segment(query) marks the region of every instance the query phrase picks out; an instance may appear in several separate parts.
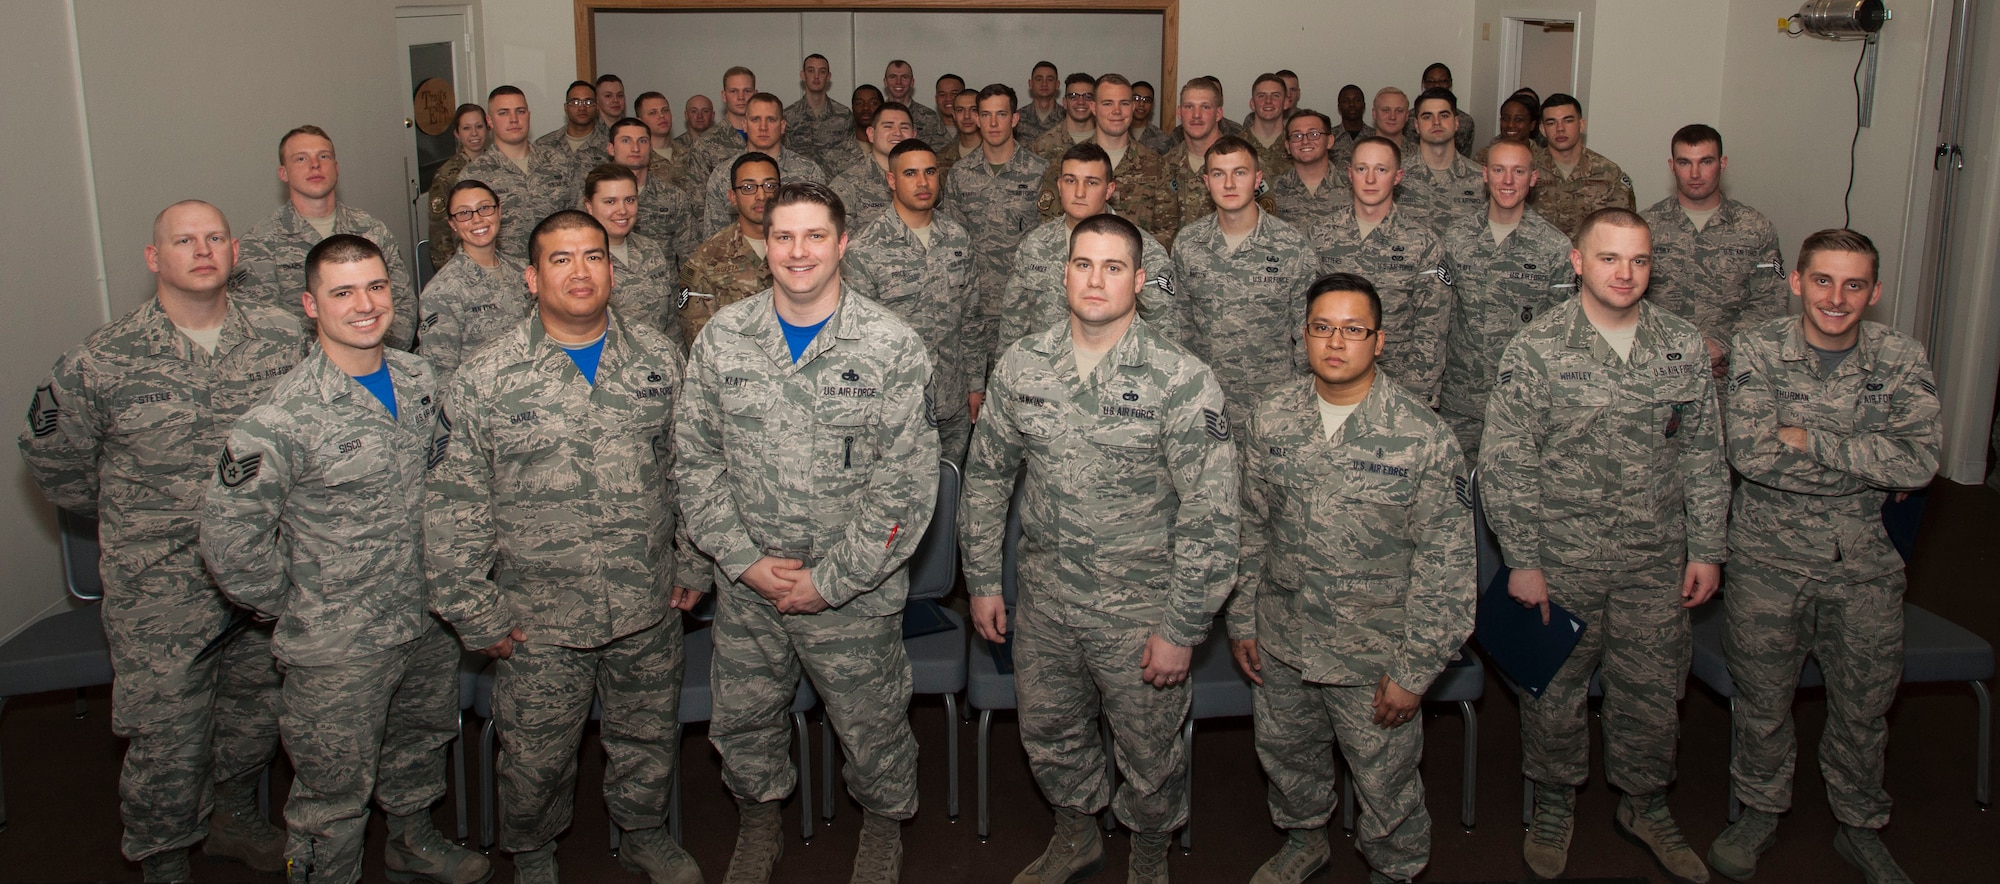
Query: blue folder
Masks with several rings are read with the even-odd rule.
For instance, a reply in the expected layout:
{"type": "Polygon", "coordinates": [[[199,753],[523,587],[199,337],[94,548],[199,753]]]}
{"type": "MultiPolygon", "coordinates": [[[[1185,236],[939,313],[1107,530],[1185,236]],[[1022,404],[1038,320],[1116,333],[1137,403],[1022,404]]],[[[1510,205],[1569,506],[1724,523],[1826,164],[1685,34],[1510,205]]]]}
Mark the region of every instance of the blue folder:
{"type": "Polygon", "coordinates": [[[1540,697],[1581,638],[1588,625],[1551,601],[1549,625],[1542,624],[1539,608],[1525,607],[1508,595],[1508,583],[1512,569],[1502,566],[1483,592],[1478,603],[1475,637],[1495,664],[1508,679],[1534,697],[1540,697]]]}

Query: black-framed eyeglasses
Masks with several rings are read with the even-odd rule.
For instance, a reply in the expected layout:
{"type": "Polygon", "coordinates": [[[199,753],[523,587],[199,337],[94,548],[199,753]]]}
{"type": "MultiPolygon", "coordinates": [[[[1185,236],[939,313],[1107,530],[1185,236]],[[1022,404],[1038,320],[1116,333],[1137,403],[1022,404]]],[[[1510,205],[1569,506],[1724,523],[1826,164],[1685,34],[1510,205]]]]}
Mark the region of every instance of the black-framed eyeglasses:
{"type": "Polygon", "coordinates": [[[581,107],[594,106],[597,101],[593,98],[570,98],[565,101],[570,106],[581,107]]]}
{"type": "Polygon", "coordinates": [[[1342,339],[1349,341],[1364,341],[1378,333],[1379,329],[1356,326],[1334,326],[1323,323],[1308,323],[1305,329],[1308,336],[1323,339],[1333,338],[1337,333],[1342,339]]]}
{"type": "Polygon", "coordinates": [[[1065,94],[1066,100],[1094,100],[1094,93],[1086,92],[1069,92],[1065,94]]]}
{"type": "Polygon", "coordinates": [[[1314,129],[1291,133],[1287,136],[1290,141],[1295,142],[1316,141],[1324,138],[1326,133],[1321,130],[1314,129]]]}
{"type": "Polygon", "coordinates": [[[760,190],[767,194],[775,193],[781,183],[777,181],[766,181],[762,182],[746,182],[735,185],[732,190],[742,195],[748,196],[756,194],[760,190]]]}
{"type": "Polygon", "coordinates": [[[448,217],[461,223],[469,221],[476,215],[480,217],[489,217],[495,214],[499,209],[499,205],[490,203],[471,208],[449,212],[448,217]]]}

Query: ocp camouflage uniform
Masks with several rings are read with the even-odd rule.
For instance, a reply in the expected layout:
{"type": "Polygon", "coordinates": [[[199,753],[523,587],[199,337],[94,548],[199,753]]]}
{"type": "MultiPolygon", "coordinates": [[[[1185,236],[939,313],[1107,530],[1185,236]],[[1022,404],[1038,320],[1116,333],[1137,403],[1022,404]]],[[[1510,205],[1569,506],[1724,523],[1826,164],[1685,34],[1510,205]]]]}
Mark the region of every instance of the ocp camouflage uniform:
{"type": "Polygon", "coordinates": [[[1452,305],[1439,402],[1439,415],[1450,425],[1469,460],[1477,461],[1488,401],[1503,348],[1530,322],[1565,300],[1577,297],[1574,271],[1568,257],[1572,242],[1532,209],[1526,209],[1514,231],[1498,244],[1486,212],[1460,219],[1444,233],[1452,305]]]}
{"type": "MultiPolygon", "coordinates": [[[[300,296],[306,291],[304,265],[309,251],[323,238],[288,200],[274,214],[241,236],[238,260],[228,282],[231,294],[239,299],[280,308],[293,315],[302,328],[310,331],[313,323],[305,315],[300,296]]],[[[336,201],[332,232],[362,236],[381,248],[394,292],[415,292],[413,281],[395,238],[387,226],[364,211],[336,201]]],[[[416,298],[398,299],[385,341],[391,349],[409,350],[417,320],[416,298]]]]}
{"type": "Polygon", "coordinates": [[[424,316],[419,326],[420,340],[417,352],[430,362],[443,387],[455,371],[477,349],[511,329],[535,310],[535,299],[526,289],[524,267],[503,255],[498,257],[498,267],[483,268],[462,252],[446,263],[423,291],[424,316]]]}
{"type": "Polygon", "coordinates": [[[1424,746],[1421,716],[1388,729],[1375,726],[1373,702],[1382,678],[1421,696],[1460,649],[1473,630],[1476,580],[1467,465],[1449,430],[1422,401],[1379,374],[1360,404],[1329,440],[1323,429],[1314,379],[1293,378],[1255,406],[1244,443],[1242,551],[1227,620],[1231,640],[1257,639],[1264,683],[1252,690],[1257,753],[1270,780],[1267,798],[1273,821],[1283,829],[1324,829],[1335,806],[1335,744],[1352,769],[1362,809],[1356,843],[1372,869],[1397,881],[1409,881],[1428,864],[1431,824],[1417,767],[1424,746]]]}
{"type": "Polygon", "coordinates": [[[1216,208],[1205,184],[1204,173],[1200,167],[1206,162],[1201,156],[1193,158],[1194,165],[1190,166],[1189,145],[1183,141],[1176,144],[1162,156],[1162,163],[1169,176],[1169,189],[1175,196],[1181,225],[1185,227],[1216,212],[1216,208]]]}
{"type": "MultiPolygon", "coordinates": [[[[1010,345],[1057,324],[1067,324],[1069,310],[1065,277],[1071,233],[1065,216],[1043,223],[1020,242],[1016,252],[1014,269],[997,306],[1000,316],[996,346],[992,354],[994,365],[1010,345]]],[[[1172,260],[1165,248],[1142,229],[1141,261],[1147,278],[1138,296],[1138,310],[1154,334],[1180,344],[1185,342],[1185,306],[1180,302],[1172,260]]]]}
{"type": "Polygon", "coordinates": [[[1048,162],[1026,149],[1017,138],[1011,157],[997,175],[984,158],[962,166],[941,185],[939,206],[966,227],[973,246],[975,298],[979,312],[967,323],[966,339],[969,392],[983,392],[992,357],[1001,349],[997,343],[1005,289],[1011,275],[1019,242],[1039,226],[1038,200],[1040,181],[1048,162]]]}
{"type": "MultiPolygon", "coordinates": [[[[1111,173],[1117,187],[1109,203],[1110,207],[1164,245],[1171,247],[1173,238],[1181,225],[1178,196],[1170,183],[1171,174],[1159,155],[1142,144],[1131,142],[1111,173]]],[[[1061,162],[1052,160],[1044,174],[1038,206],[1043,221],[1063,217],[1056,184],[1061,174],[1061,162]]],[[[1093,134],[1086,142],[1096,143],[1097,136],[1093,134]]]]}
{"type": "Polygon", "coordinates": [[[1414,211],[1431,219],[1432,225],[1440,234],[1463,219],[1483,216],[1487,208],[1487,195],[1481,168],[1459,153],[1452,153],[1449,167],[1444,170],[1431,169],[1420,152],[1405,153],[1402,166],[1404,176],[1397,190],[1396,201],[1399,208],[1414,211]]]}
{"type": "Polygon", "coordinates": [[[1588,772],[1587,688],[1594,671],[1602,677],[1606,778],[1629,796],[1650,796],[1673,781],[1679,724],[1677,706],[1691,657],[1691,626],[1679,592],[1686,562],[1723,562],[1730,490],[1713,385],[1699,333],[1692,325],[1642,300],[1630,361],[1620,359],[1583,313],[1578,297],[1537,318],[1506,346],[1491,395],[1482,442],[1481,490],[1486,512],[1509,568],[1544,570],[1550,599],[1589,625],[1541,697],[1522,696],[1523,774],[1541,784],[1581,786],[1588,772]]]}
{"type": "Polygon", "coordinates": [[[1259,211],[1253,232],[1232,250],[1224,238],[1217,216],[1212,214],[1183,228],[1172,258],[1174,279],[1186,322],[1184,338],[1188,351],[1211,368],[1224,392],[1232,435],[1238,439],[1252,411],[1268,391],[1299,376],[1306,367],[1301,337],[1306,313],[1303,295],[1317,275],[1318,258],[1307,236],[1275,216],[1259,211]]]}
{"type": "Polygon", "coordinates": [[[786,145],[825,165],[823,159],[829,151],[836,150],[843,141],[852,141],[853,116],[849,107],[827,97],[822,108],[814,109],[807,97],[802,95],[800,99],[782,110],[786,124],[786,145]]]}
{"type": "Polygon", "coordinates": [[[1180,733],[1192,696],[1187,681],[1159,689],[1143,682],[1141,660],[1151,635],[1188,649],[1203,643],[1235,577],[1238,538],[1238,468],[1220,388],[1206,366],[1137,318],[1087,378],[1078,376],[1069,324],[1056,325],[1010,347],[996,364],[968,460],[960,519],[968,591],[978,598],[1001,593],[1001,549],[1009,501],[1018,473],[1023,484],[1018,601],[1013,627],[1022,738],[1039,786],[1051,804],[1091,815],[1110,803],[1123,823],[1140,833],[1168,833],[1186,822],[1186,747],[1180,733]],[[1097,719],[1110,723],[1121,776],[1114,801],[1097,719]]]}
{"type": "Polygon", "coordinates": [[[1132,131],[1132,137],[1136,140],[1157,152],[1163,155],[1169,151],[1180,142],[1173,135],[1149,123],[1142,129],[1136,129],[1132,131]]]}
{"type": "Polygon", "coordinates": [[[234,426],[202,507],[201,550],[225,596],[277,622],[271,651],[286,666],[280,727],[296,775],[283,813],[290,832],[286,852],[298,881],[358,882],[371,795],[393,817],[425,812],[445,794],[444,747],[458,736],[458,652],[450,636],[428,612],[423,559],[424,476],[434,424],[436,381],[423,358],[390,350],[383,354],[398,404],[396,416],[317,348],[234,426]]]}
{"type": "Polygon", "coordinates": [[[859,230],[890,209],[893,200],[887,180],[888,171],[874,164],[872,160],[866,164],[850,166],[829,182],[829,187],[842,199],[849,229],[859,230]]]}
{"type": "MultiPolygon", "coordinates": [[[[728,196],[733,183],[730,167],[745,151],[738,151],[717,163],[708,175],[704,187],[700,237],[710,237],[736,221],[738,212],[728,196]]],[[[786,151],[771,154],[777,162],[780,182],[806,181],[829,182],[826,171],[816,162],[799,152],[786,151]]],[[[849,205],[849,219],[853,218],[853,207],[849,205]]]]}
{"type": "Polygon", "coordinates": [[[683,267],[677,310],[682,327],[682,339],[690,346],[706,323],[722,308],[771,288],[772,278],[767,259],[757,255],[744,238],[738,223],[733,223],[701,246],[683,267]]]}
{"type": "Polygon", "coordinates": [[[460,152],[447,159],[436,171],[429,192],[427,236],[430,245],[428,258],[433,269],[441,268],[458,251],[458,238],[448,223],[447,214],[450,191],[461,178],[462,172],[471,158],[460,152]]]}
{"type": "Polygon", "coordinates": [[[677,313],[680,270],[655,240],[636,234],[629,234],[624,242],[629,261],[621,261],[612,254],[613,284],[609,303],[626,321],[646,326],[665,335],[681,353],[686,347],[677,313]]]}
{"type": "Polygon", "coordinates": [[[1533,149],[1533,160],[1538,179],[1530,195],[1529,205],[1573,240],[1587,216],[1598,209],[1616,207],[1637,210],[1631,182],[1618,165],[1593,150],[1583,148],[1572,176],[1564,177],[1550,149],[1539,145],[1533,149]]]}
{"type": "MultiPolygon", "coordinates": [[[[1074,136],[1067,128],[1066,115],[1061,122],[1036,136],[1032,141],[1025,142],[1030,150],[1054,166],[1058,164],[1061,155],[1074,145],[1095,139],[1095,129],[1091,130],[1081,138],[1074,136]]],[[[1017,132],[1017,142],[1023,138],[1017,132]]]]}
{"type": "Polygon", "coordinates": [[[1790,289],[1775,227],[1757,210],[1727,197],[1698,232],[1675,196],[1671,195],[1642,212],[1652,231],[1652,269],[1647,298],[1696,325],[1707,340],[1721,347],[1727,359],[1729,343],[1738,331],[1786,314],[1790,289]]]}
{"type": "MultiPolygon", "coordinates": [[[[939,169],[940,181],[948,180],[949,171],[954,166],[967,154],[955,137],[936,153],[939,169]]],[[[984,142],[976,142],[972,148],[972,156],[981,156],[981,147],[984,142]]]]}
{"type": "Polygon", "coordinates": [[[493,718],[499,737],[500,847],[517,852],[541,849],[569,825],[573,812],[578,744],[595,695],[602,701],[602,740],[607,755],[604,794],[611,818],[626,831],[661,827],[678,751],[678,710],[684,663],[681,618],[669,615],[670,589],[676,584],[705,590],[705,570],[690,549],[675,550],[676,491],[671,435],[684,361],[672,342],[649,326],[625,320],[612,308],[595,383],[591,385],[534,316],[473,355],[458,371],[437,418],[425,514],[426,567],[433,609],[452,625],[466,649],[491,648],[517,627],[528,636],[494,664],[493,718]]]}
{"type": "Polygon", "coordinates": [[[1256,149],[1259,168],[1267,181],[1275,180],[1291,168],[1293,163],[1286,149],[1287,136],[1281,123],[1280,132],[1274,142],[1266,143],[1250,129],[1247,126],[1241,136],[1256,149]]]}
{"type": "Polygon", "coordinates": [[[664,145],[654,142],[652,155],[649,160],[649,180],[658,179],[682,190],[684,194],[690,189],[689,164],[691,160],[691,150],[677,139],[670,139],[664,145]]]}
{"type": "Polygon", "coordinates": [[[229,623],[235,608],[220,595],[199,556],[198,520],[202,494],[222,452],[229,425],[266,394],[306,352],[307,342],[290,312],[231,298],[214,353],[206,352],[178,331],[156,300],[101,328],[62,357],[35,392],[19,445],[29,473],[53,505],[99,521],[104,628],[113,670],[113,733],[128,741],[119,783],[123,855],[134,861],[200,841],[207,833],[212,784],[251,775],[278,753],[278,675],[272,663],[269,628],[250,628],[209,659],[195,664],[192,658],[229,623]]]}
{"type": "Polygon", "coordinates": [[[888,211],[853,235],[842,263],[843,284],[851,281],[877,303],[890,309],[924,340],[935,371],[932,389],[928,391],[943,458],[962,464],[970,437],[968,388],[974,360],[968,358],[964,331],[978,309],[972,287],[973,261],[970,238],[964,227],[943,213],[933,213],[927,245],[917,237],[897,212],[888,211]]]}
{"type": "Polygon", "coordinates": [[[1470,157],[1473,152],[1476,141],[1476,124],[1473,115],[1464,110],[1455,110],[1458,126],[1454,139],[1454,146],[1459,156],[1470,157]]]}
{"type": "Polygon", "coordinates": [[[607,146],[609,142],[608,128],[601,119],[593,120],[593,129],[579,146],[573,147],[568,137],[566,124],[534,140],[535,145],[552,151],[563,158],[570,168],[570,178],[578,182],[594,167],[609,161],[607,146]]]}
{"type": "Polygon", "coordinates": [[[1317,189],[1308,189],[1295,167],[1286,171],[1273,182],[1269,182],[1265,197],[1271,201],[1273,213],[1302,230],[1308,228],[1314,219],[1326,216],[1344,206],[1352,206],[1352,191],[1347,176],[1347,163],[1331,164],[1317,189]]]}
{"type": "Polygon", "coordinates": [[[867,811],[899,820],[916,812],[916,745],[907,716],[913,676],[900,631],[908,587],[907,561],[933,516],[939,471],[937,438],[924,398],[933,370],[923,341],[888,309],[850,293],[794,364],[768,292],[721,310],[693,343],[686,403],[676,427],[679,484],[705,491],[682,499],[689,536],[715,563],[718,584],[711,739],[723,758],[723,781],[736,797],[763,803],[784,798],[797,784],[788,749],[791,733],[788,711],[803,667],[825,703],[847,757],[848,790],[867,811]],[[739,580],[765,555],[802,560],[820,597],[833,606],[814,615],[786,615],[739,580]]]}
{"type": "Polygon", "coordinates": [[[1890,798],[1883,785],[1886,720],[1902,672],[1904,563],[1884,532],[1880,512],[1886,492],[1919,488],[1931,482],[1940,458],[1939,404],[1922,344],[1889,327],[1864,320],[1858,346],[1829,372],[1804,339],[1800,318],[1783,317],[1744,328],[1734,339],[1733,390],[1726,399],[1729,461],[1741,475],[1730,533],[1732,558],[1725,595],[1724,651],[1738,690],[1733,716],[1732,792],[1750,808],[1777,814],[1790,809],[1797,750],[1791,706],[1804,656],[1811,653],[1826,679],[1827,719],[1818,753],[1833,815],[1843,824],[1879,830],[1889,822],[1890,798]],[[1777,440],[1780,426],[1804,428],[1808,439],[1804,453],[1777,440]]]}
{"type": "Polygon", "coordinates": [[[652,241],[662,249],[669,264],[669,279],[678,277],[681,264],[700,243],[698,225],[692,202],[684,189],[656,176],[649,167],[646,183],[639,188],[637,214],[631,233],[641,235],[652,241]]]}
{"type": "Polygon", "coordinates": [[[1305,229],[1319,252],[1321,273],[1353,272],[1373,282],[1381,296],[1384,345],[1377,367],[1394,377],[1408,390],[1432,403],[1438,400],[1444,361],[1444,340],[1449,328],[1451,307],[1450,276],[1442,237],[1424,218],[1413,215],[1402,205],[1393,205],[1388,216],[1364,238],[1361,234],[1352,200],[1348,204],[1307,224],[1305,229]]]}
{"type": "Polygon", "coordinates": [[[525,265],[529,256],[529,238],[534,228],[551,213],[574,204],[577,197],[572,191],[571,167],[561,153],[531,143],[521,166],[501,153],[497,145],[468,163],[462,176],[483,181],[496,193],[501,209],[500,231],[496,240],[497,251],[525,265]]]}

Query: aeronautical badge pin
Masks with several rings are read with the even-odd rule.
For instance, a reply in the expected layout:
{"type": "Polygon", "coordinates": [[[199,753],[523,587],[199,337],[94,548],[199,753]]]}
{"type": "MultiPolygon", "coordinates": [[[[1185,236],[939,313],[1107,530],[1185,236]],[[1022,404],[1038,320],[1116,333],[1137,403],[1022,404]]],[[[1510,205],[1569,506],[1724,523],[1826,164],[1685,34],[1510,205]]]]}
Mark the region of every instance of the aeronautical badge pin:
{"type": "Polygon", "coordinates": [[[51,385],[41,385],[36,389],[27,417],[34,438],[41,438],[53,434],[58,428],[59,405],[51,385]]]}
{"type": "Polygon", "coordinates": [[[851,369],[848,369],[841,375],[841,379],[850,383],[857,382],[861,379],[858,373],[851,369]]]}
{"type": "Polygon", "coordinates": [[[657,371],[651,372],[647,375],[647,382],[652,383],[657,383],[661,381],[662,377],[657,371]]]}
{"type": "Polygon", "coordinates": [[[1665,354],[1665,359],[1671,362],[1684,360],[1684,354],[1679,351],[1670,351],[1665,354]]]}
{"type": "Polygon", "coordinates": [[[1121,396],[1124,400],[1129,402],[1138,401],[1140,397],[1136,392],[1128,391],[1121,396]]]}
{"type": "Polygon", "coordinates": [[[240,459],[234,456],[233,451],[226,445],[218,466],[218,477],[225,487],[236,488],[257,475],[260,470],[262,457],[261,453],[253,454],[240,459]]]}

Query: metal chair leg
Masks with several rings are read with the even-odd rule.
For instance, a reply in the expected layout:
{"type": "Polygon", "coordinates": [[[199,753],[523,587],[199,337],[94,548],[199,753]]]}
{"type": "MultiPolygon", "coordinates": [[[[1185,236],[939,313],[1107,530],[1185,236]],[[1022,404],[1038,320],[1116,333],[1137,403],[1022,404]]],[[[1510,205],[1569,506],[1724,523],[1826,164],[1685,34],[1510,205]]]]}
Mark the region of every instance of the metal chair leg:
{"type": "Polygon", "coordinates": [[[670,779],[669,788],[669,830],[672,837],[677,844],[682,842],[683,832],[681,782],[681,776],[678,763],[670,779]]]}
{"type": "Polygon", "coordinates": [[[977,803],[976,834],[982,843],[988,841],[990,837],[989,794],[990,730],[993,710],[981,710],[978,717],[978,729],[976,741],[977,767],[977,803]]]}
{"type": "Polygon", "coordinates": [[[456,842],[463,847],[469,839],[468,803],[465,788],[465,742],[463,734],[464,714],[462,709],[458,714],[455,735],[451,743],[451,758],[453,778],[453,791],[455,800],[456,842]]]}
{"type": "Polygon", "coordinates": [[[797,712],[792,715],[796,739],[799,770],[798,785],[800,796],[800,819],[802,838],[809,845],[814,837],[814,828],[812,816],[812,792],[811,737],[803,712],[797,712]]]}
{"type": "Polygon", "coordinates": [[[271,766],[272,762],[266,762],[261,771],[257,786],[257,799],[259,811],[264,820],[268,821],[271,817],[271,766]]]}
{"type": "Polygon", "coordinates": [[[1532,822],[1534,785],[1531,779],[1523,774],[1522,781],[1522,825],[1524,829],[1530,828],[1532,822]]]}
{"type": "Polygon", "coordinates": [[[1193,720],[1191,716],[1183,723],[1182,736],[1184,744],[1184,808],[1187,812],[1188,821],[1182,828],[1179,840],[1183,855],[1191,854],[1192,845],[1192,814],[1191,810],[1193,786],[1192,766],[1193,744],[1193,720]]]}
{"type": "Polygon", "coordinates": [[[622,844],[622,831],[615,820],[608,820],[609,836],[609,852],[614,858],[619,855],[622,844]]]}
{"type": "Polygon", "coordinates": [[[497,840],[497,796],[495,747],[496,735],[494,720],[490,718],[482,724],[479,747],[480,794],[481,798],[480,823],[480,848],[482,852],[491,852],[497,840]]]}
{"type": "Polygon", "coordinates": [[[1977,735],[1978,739],[1975,796],[1977,803],[1983,808],[1991,804],[1990,758],[1991,752],[1991,703],[1988,689],[1982,681],[1969,681],[1978,705],[1977,735]]]}
{"type": "Polygon", "coordinates": [[[74,709],[74,718],[80,720],[86,718],[88,713],[88,705],[85,688],[77,688],[75,692],[74,709]]]}
{"type": "Polygon", "coordinates": [[[959,716],[956,694],[948,693],[943,695],[947,713],[947,743],[948,789],[947,814],[948,822],[957,823],[960,813],[959,788],[959,742],[957,727],[959,716]]]}
{"type": "MultiPolygon", "coordinates": [[[[1115,796],[1117,788],[1117,772],[1112,731],[1107,718],[1100,713],[1100,736],[1110,794],[1115,796]]],[[[1112,806],[1108,804],[1100,814],[1102,830],[1107,834],[1115,832],[1117,824],[1112,806]]]]}
{"type": "MultiPolygon", "coordinates": [[[[5,832],[7,825],[7,819],[4,784],[4,776],[0,776],[0,832],[5,832]]],[[[982,755],[982,826],[984,811],[984,784],[983,779],[984,775],[983,760],[985,745],[982,733],[981,751],[982,755]]],[[[0,696],[0,712],[3,712],[8,698],[0,696]]]]}
{"type": "Polygon", "coordinates": [[[1342,826],[1345,834],[1351,838],[1356,829],[1357,809],[1353,771],[1347,767],[1343,757],[1335,764],[1340,779],[1342,812],[1342,826]]]}
{"type": "Polygon", "coordinates": [[[1468,833],[1475,827],[1476,819],[1477,754],[1478,728],[1476,711],[1470,701],[1463,700],[1458,703],[1464,723],[1464,731],[1461,823],[1468,833]]]}
{"type": "Polygon", "coordinates": [[[838,750],[837,742],[827,714],[823,709],[820,722],[823,768],[821,773],[822,781],[822,815],[824,823],[831,826],[836,812],[835,775],[837,766],[838,750]]]}

